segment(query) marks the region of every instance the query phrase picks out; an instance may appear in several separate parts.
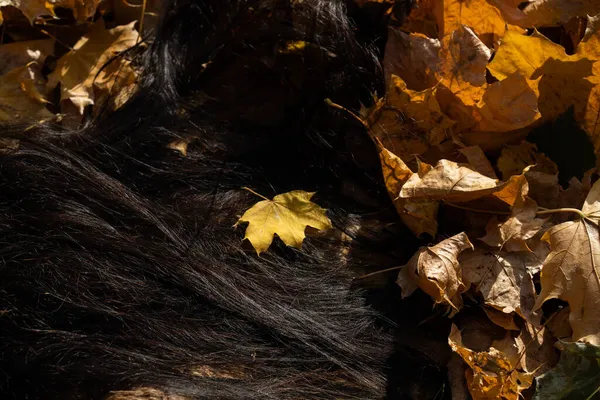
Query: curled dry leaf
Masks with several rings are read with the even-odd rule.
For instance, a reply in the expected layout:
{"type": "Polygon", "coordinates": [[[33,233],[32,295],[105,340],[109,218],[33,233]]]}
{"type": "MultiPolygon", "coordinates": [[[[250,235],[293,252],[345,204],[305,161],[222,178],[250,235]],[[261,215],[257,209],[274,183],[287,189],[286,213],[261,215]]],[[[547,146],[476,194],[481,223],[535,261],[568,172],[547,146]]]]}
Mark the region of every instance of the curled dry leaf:
{"type": "Polygon", "coordinates": [[[397,283],[401,288],[403,297],[409,296],[419,287],[434,299],[436,303],[449,305],[452,309],[452,315],[459,311],[462,306],[461,293],[465,291],[465,287],[463,283],[461,270],[457,258],[461,252],[467,249],[473,249],[473,246],[465,233],[460,233],[433,246],[420,249],[401,270],[398,276],[397,283]]]}
{"type": "Polygon", "coordinates": [[[569,303],[571,312],[569,320],[573,331],[573,340],[585,341],[596,345],[600,344],[600,238],[598,222],[598,210],[600,210],[600,181],[597,181],[592,188],[581,211],[585,217],[578,220],[563,223],[550,228],[544,235],[542,239],[550,243],[551,252],[544,262],[541,277],[542,290],[536,302],[534,309],[539,309],[545,301],[554,298],[558,298],[569,303]]]}
{"type": "Polygon", "coordinates": [[[459,258],[462,274],[462,280],[467,287],[473,285],[475,291],[481,293],[484,303],[506,314],[517,313],[523,318],[534,323],[539,322],[539,314],[532,315],[532,311],[537,297],[533,281],[533,276],[541,267],[543,259],[540,255],[530,252],[520,252],[490,251],[482,249],[478,249],[463,253],[459,258]]]}
{"type": "MultiPolygon", "coordinates": [[[[118,54],[134,46],[138,40],[138,34],[134,27],[135,21],[127,25],[119,26],[109,30],[105,29],[103,20],[99,20],[90,29],[87,34],[78,41],[72,50],[58,60],[56,68],[48,77],[48,89],[54,88],[57,84],[61,83],[61,100],[70,100],[82,115],[86,106],[95,104],[96,100],[94,89],[98,73],[103,68],[112,68],[106,71],[113,71],[123,73],[123,69],[129,68],[129,64],[119,57],[113,60],[118,54]],[[114,62],[118,66],[111,66],[114,62]]],[[[109,79],[108,76],[101,77],[99,89],[106,89],[113,86],[101,83],[109,79]]]]}
{"type": "Polygon", "coordinates": [[[332,228],[331,222],[326,215],[326,210],[310,201],[314,193],[299,191],[293,191],[275,196],[272,201],[267,199],[257,203],[243,214],[241,218],[236,222],[235,226],[245,222],[249,223],[246,229],[244,238],[249,240],[259,255],[268,249],[271,244],[275,233],[288,246],[300,248],[305,237],[305,230],[307,226],[320,230],[332,228]]]}
{"type": "Polygon", "coordinates": [[[517,342],[509,335],[501,341],[495,341],[487,351],[476,352],[463,345],[461,334],[456,326],[452,325],[451,331],[448,340],[452,350],[461,356],[469,368],[466,372],[466,378],[470,393],[474,400],[519,400],[522,391],[530,387],[533,381],[533,374],[526,372],[519,368],[520,349],[517,342]]]}
{"type": "MultiPolygon", "coordinates": [[[[403,199],[398,197],[401,187],[414,174],[403,160],[385,148],[381,147],[379,153],[385,185],[389,195],[393,202],[396,209],[402,220],[417,237],[425,233],[435,237],[437,230],[437,214],[439,206],[438,202],[425,199],[421,200],[417,200],[403,199]]],[[[420,168],[425,168],[425,165],[420,164],[420,168]]]]}
{"type": "Polygon", "coordinates": [[[409,199],[426,198],[432,200],[442,200],[452,202],[465,202],[479,198],[497,191],[500,185],[498,181],[483,175],[475,171],[468,165],[456,163],[448,160],[442,159],[432,168],[424,174],[413,174],[402,187],[400,191],[399,197],[409,199]]]}

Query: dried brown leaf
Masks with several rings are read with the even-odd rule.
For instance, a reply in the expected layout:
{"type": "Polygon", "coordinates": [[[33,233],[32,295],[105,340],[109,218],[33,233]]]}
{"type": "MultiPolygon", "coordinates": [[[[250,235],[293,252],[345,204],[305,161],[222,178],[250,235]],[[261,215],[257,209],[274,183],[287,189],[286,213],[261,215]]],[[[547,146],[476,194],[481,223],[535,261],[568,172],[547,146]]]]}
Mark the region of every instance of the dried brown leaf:
{"type": "Polygon", "coordinates": [[[402,296],[406,297],[411,295],[418,287],[428,294],[438,303],[449,305],[452,309],[451,315],[458,312],[462,306],[462,299],[460,295],[465,289],[462,279],[462,274],[457,258],[462,251],[474,248],[466,234],[461,233],[430,247],[420,249],[400,271],[397,282],[402,289],[402,296]]]}
{"type": "Polygon", "coordinates": [[[600,344],[600,308],[598,304],[600,297],[600,238],[598,222],[598,215],[600,195],[600,181],[596,181],[585,201],[582,210],[585,217],[575,221],[569,221],[553,227],[544,234],[543,239],[550,243],[551,252],[544,262],[541,277],[542,290],[535,304],[535,309],[539,309],[545,301],[554,298],[558,298],[569,303],[571,312],[569,320],[573,329],[573,340],[585,341],[595,345],[600,344]]]}
{"type": "MultiPolygon", "coordinates": [[[[542,265],[543,259],[534,253],[526,252],[519,252],[490,251],[482,249],[476,249],[475,251],[463,253],[459,259],[463,275],[463,280],[466,285],[473,285],[476,292],[480,292],[484,299],[484,303],[504,313],[509,314],[515,312],[525,319],[531,319],[531,310],[537,298],[533,282],[533,276],[542,265]]],[[[538,322],[535,318],[533,322],[538,322]]]]}

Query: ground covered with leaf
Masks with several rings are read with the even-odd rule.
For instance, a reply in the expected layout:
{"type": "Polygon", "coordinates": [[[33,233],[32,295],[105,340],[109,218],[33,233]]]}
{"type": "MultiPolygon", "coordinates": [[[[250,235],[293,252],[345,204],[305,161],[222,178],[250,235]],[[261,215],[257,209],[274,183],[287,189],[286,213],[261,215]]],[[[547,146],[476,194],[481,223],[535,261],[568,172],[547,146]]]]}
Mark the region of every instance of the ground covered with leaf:
{"type": "MultiPolygon", "coordinates": [[[[419,0],[408,20],[399,21],[394,0],[357,0],[349,5],[370,18],[382,19],[390,27],[381,53],[387,88],[385,93],[374,93],[374,106],[352,111],[329,101],[329,106],[364,126],[379,154],[385,186],[403,223],[417,236],[430,243],[417,251],[407,264],[393,269],[403,297],[425,292],[437,304],[432,313],[444,312],[452,327],[444,344],[455,353],[448,366],[453,399],[586,399],[599,394],[600,386],[600,189],[596,160],[600,150],[600,3],[594,0],[573,2],[557,0],[419,0]],[[477,317],[465,318],[465,309],[481,309],[477,317]]],[[[145,37],[156,23],[157,0],[134,4],[123,1],[54,1],[26,2],[0,0],[0,123],[54,121],[73,128],[102,113],[119,108],[137,90],[136,56],[146,48],[145,37]]],[[[264,197],[237,222],[258,254],[267,251],[276,236],[289,246],[301,247],[307,226],[320,231],[332,227],[323,208],[311,201],[312,194],[298,190],[268,199],[264,197]]],[[[279,51],[288,53],[301,52],[313,44],[300,42],[288,44],[279,51]]],[[[185,157],[186,140],[171,145],[185,157]]]]}

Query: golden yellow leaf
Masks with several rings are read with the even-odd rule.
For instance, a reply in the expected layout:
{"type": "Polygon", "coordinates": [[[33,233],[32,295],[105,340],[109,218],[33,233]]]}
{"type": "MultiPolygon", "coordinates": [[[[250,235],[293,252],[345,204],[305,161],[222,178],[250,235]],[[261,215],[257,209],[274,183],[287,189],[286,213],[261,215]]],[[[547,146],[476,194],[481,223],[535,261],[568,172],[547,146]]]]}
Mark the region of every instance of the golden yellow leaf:
{"type": "Polygon", "coordinates": [[[314,193],[299,191],[293,191],[275,196],[272,201],[267,199],[259,202],[245,212],[235,225],[248,221],[244,239],[250,240],[258,255],[268,249],[272,242],[275,233],[286,245],[300,249],[305,236],[305,230],[307,226],[320,230],[332,228],[331,222],[326,215],[326,210],[310,201],[314,193]]]}
{"type": "MultiPolygon", "coordinates": [[[[56,68],[48,77],[48,88],[54,88],[59,82],[61,86],[61,100],[70,100],[82,115],[86,106],[95,104],[96,97],[94,93],[94,87],[96,76],[102,67],[109,67],[105,65],[121,52],[135,45],[138,40],[138,34],[134,29],[135,22],[125,25],[106,30],[102,18],[91,27],[87,34],[77,42],[73,49],[58,60],[56,68]]],[[[122,61],[114,60],[118,64],[122,61]]]]}
{"type": "Polygon", "coordinates": [[[576,119],[589,135],[593,143],[597,154],[600,152],[600,128],[598,124],[600,120],[600,54],[600,35],[597,24],[589,27],[584,41],[578,46],[574,55],[566,55],[564,48],[552,42],[536,31],[531,37],[508,32],[504,38],[493,60],[487,67],[495,77],[502,80],[512,73],[520,73],[529,78],[536,78],[538,87],[534,89],[539,95],[540,112],[544,119],[551,120],[573,107],[576,119]]]}
{"type": "Polygon", "coordinates": [[[551,252],[544,262],[541,277],[542,290],[534,308],[539,309],[545,301],[554,298],[558,298],[569,303],[571,312],[569,319],[573,332],[573,340],[590,342],[595,345],[600,345],[600,238],[598,222],[598,210],[600,210],[600,181],[596,181],[585,201],[582,211],[585,217],[575,221],[570,221],[554,226],[544,234],[543,239],[550,243],[551,252]]]}
{"type": "Polygon", "coordinates": [[[536,31],[530,37],[516,32],[509,32],[504,37],[501,44],[488,68],[497,79],[502,80],[515,73],[519,73],[526,77],[530,78],[551,59],[558,60],[567,60],[568,57],[563,47],[554,43],[536,31]]]}
{"type": "Polygon", "coordinates": [[[461,333],[456,326],[452,325],[451,331],[448,340],[453,351],[460,355],[469,368],[466,372],[467,384],[473,400],[516,400],[520,399],[522,391],[530,387],[533,381],[533,374],[519,370],[518,366],[521,350],[519,344],[508,334],[502,341],[494,341],[491,347],[486,351],[476,352],[463,345],[461,333]]]}
{"type": "Polygon", "coordinates": [[[452,307],[451,316],[459,311],[463,304],[461,294],[466,288],[462,280],[462,273],[457,258],[461,252],[467,249],[473,249],[473,246],[465,233],[460,233],[433,246],[420,249],[400,271],[397,281],[402,290],[402,297],[410,296],[419,287],[437,302],[452,307]]]}

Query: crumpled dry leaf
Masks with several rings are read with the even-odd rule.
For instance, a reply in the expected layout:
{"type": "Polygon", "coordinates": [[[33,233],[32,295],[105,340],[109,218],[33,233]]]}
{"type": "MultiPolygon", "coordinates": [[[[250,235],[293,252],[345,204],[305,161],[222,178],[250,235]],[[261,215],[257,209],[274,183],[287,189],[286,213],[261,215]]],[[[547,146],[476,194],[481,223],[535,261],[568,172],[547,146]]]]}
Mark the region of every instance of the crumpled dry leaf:
{"type": "Polygon", "coordinates": [[[558,355],[554,345],[556,340],[545,326],[535,326],[525,321],[524,326],[519,335],[515,340],[522,356],[519,361],[519,366],[523,371],[533,373],[538,376],[551,369],[558,361],[558,355]]]}
{"type": "Polygon", "coordinates": [[[473,285],[475,291],[481,293],[486,304],[506,314],[517,313],[524,319],[529,320],[534,323],[539,322],[539,317],[532,315],[532,309],[537,298],[533,281],[533,276],[541,267],[544,258],[539,255],[531,252],[520,252],[490,251],[482,249],[477,249],[470,252],[465,252],[458,258],[462,271],[462,279],[466,286],[473,285]]]}
{"type": "Polygon", "coordinates": [[[326,215],[326,210],[310,201],[314,193],[297,190],[275,196],[272,201],[267,199],[257,203],[243,214],[241,218],[236,222],[235,226],[245,222],[249,223],[246,229],[244,238],[249,240],[259,255],[268,249],[271,244],[275,233],[288,246],[300,248],[305,237],[305,230],[307,226],[320,230],[332,228],[331,222],[326,215]]]}
{"type": "Polygon", "coordinates": [[[387,86],[391,80],[391,76],[395,75],[401,78],[411,90],[420,91],[433,87],[438,81],[436,75],[440,67],[439,52],[441,45],[440,40],[430,38],[420,34],[408,34],[398,29],[389,28],[389,33],[384,55],[383,63],[387,86]]]}
{"type": "Polygon", "coordinates": [[[544,235],[542,239],[550,243],[551,252],[544,262],[541,277],[542,290],[536,302],[534,309],[539,309],[545,301],[554,298],[558,298],[569,303],[571,312],[569,320],[573,329],[573,340],[585,341],[596,345],[600,344],[600,308],[598,304],[600,297],[600,234],[598,225],[600,214],[600,181],[597,181],[592,188],[582,208],[585,218],[560,224],[549,229],[544,235]]]}
{"type": "Polygon", "coordinates": [[[467,249],[473,249],[473,246],[465,233],[460,233],[433,246],[420,249],[400,271],[397,281],[402,290],[402,297],[408,297],[419,287],[434,299],[436,303],[446,304],[451,307],[451,316],[461,309],[463,303],[460,294],[466,290],[462,280],[462,274],[457,258],[461,252],[467,249]]]}
{"type": "MultiPolygon", "coordinates": [[[[72,50],[58,60],[56,68],[48,77],[47,87],[51,89],[61,83],[61,100],[70,100],[77,108],[80,114],[83,114],[85,107],[96,103],[96,97],[94,91],[98,74],[102,68],[113,68],[106,71],[121,71],[129,66],[120,59],[110,62],[115,63],[120,67],[112,67],[106,64],[121,52],[130,48],[138,42],[138,34],[134,28],[135,22],[125,25],[106,30],[102,19],[90,28],[87,34],[78,41],[72,50]]],[[[105,89],[111,85],[101,84],[95,89],[105,89]]],[[[106,82],[109,78],[105,76],[100,78],[100,82],[106,82]]]]}
{"type": "Polygon", "coordinates": [[[506,221],[499,223],[495,217],[490,220],[486,229],[487,231],[486,235],[480,239],[489,246],[508,251],[531,251],[527,245],[526,241],[534,237],[540,230],[545,222],[545,219],[535,218],[537,214],[538,210],[536,202],[527,197],[529,190],[529,185],[524,174],[515,179],[516,183],[514,186],[520,189],[515,198],[511,208],[511,215],[506,221]]]}
{"type": "Polygon", "coordinates": [[[487,351],[476,352],[465,347],[462,342],[461,334],[456,325],[452,325],[451,331],[448,340],[452,350],[460,355],[470,369],[466,370],[466,377],[470,393],[474,400],[519,400],[522,391],[530,387],[533,382],[533,374],[520,370],[518,365],[521,352],[517,342],[509,335],[501,341],[495,341],[487,351]]]}
{"type": "Polygon", "coordinates": [[[449,129],[454,123],[442,113],[436,98],[436,89],[432,88],[419,92],[408,89],[405,82],[399,77],[392,75],[385,99],[379,101],[370,111],[366,121],[375,137],[381,141],[384,146],[398,156],[404,158],[422,154],[432,146],[442,143],[449,135],[449,129]]]}
{"type": "Polygon", "coordinates": [[[460,24],[457,28],[444,37],[441,42],[441,47],[439,52],[440,66],[437,73],[438,80],[445,82],[445,86],[454,93],[460,92],[465,84],[478,87],[486,84],[486,69],[488,62],[491,57],[491,51],[475,34],[471,28],[460,24]]]}
{"type": "Polygon", "coordinates": [[[441,0],[434,3],[434,8],[433,12],[436,17],[440,31],[440,36],[444,36],[454,31],[461,25],[469,26],[489,48],[493,48],[509,29],[522,33],[524,29],[508,24],[504,19],[499,9],[486,0],[441,0]]]}

